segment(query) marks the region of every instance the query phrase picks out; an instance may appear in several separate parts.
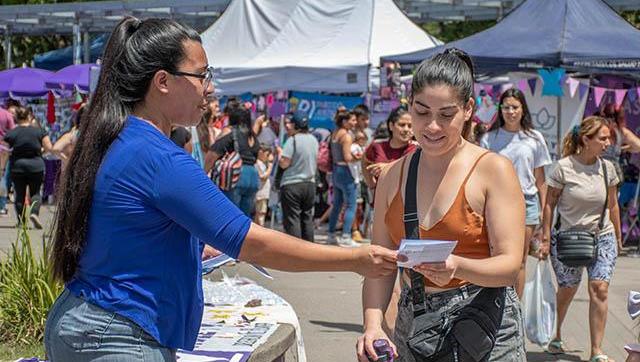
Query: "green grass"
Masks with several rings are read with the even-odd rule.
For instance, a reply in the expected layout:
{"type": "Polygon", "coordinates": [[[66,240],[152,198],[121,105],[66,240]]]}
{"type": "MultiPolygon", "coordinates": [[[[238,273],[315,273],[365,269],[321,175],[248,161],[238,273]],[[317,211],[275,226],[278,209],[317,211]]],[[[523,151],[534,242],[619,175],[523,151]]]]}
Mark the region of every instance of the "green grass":
{"type": "Polygon", "coordinates": [[[0,361],[14,361],[20,358],[38,357],[43,360],[45,355],[44,347],[43,343],[36,343],[38,344],[24,345],[0,344],[0,361]]]}

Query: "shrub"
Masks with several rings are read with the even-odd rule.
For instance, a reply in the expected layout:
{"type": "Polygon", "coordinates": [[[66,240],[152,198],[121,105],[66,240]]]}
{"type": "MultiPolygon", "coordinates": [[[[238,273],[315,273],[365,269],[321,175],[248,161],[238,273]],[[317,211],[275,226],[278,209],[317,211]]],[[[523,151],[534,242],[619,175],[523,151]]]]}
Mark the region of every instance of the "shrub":
{"type": "MultiPolygon", "coordinates": [[[[38,256],[34,252],[26,223],[22,223],[18,228],[17,238],[12,244],[4,260],[0,262],[0,342],[23,344],[31,344],[42,341],[47,314],[55,300],[62,290],[62,284],[53,279],[50,262],[49,264],[50,243],[45,232],[42,239],[42,252],[38,256]]],[[[29,211],[25,209],[27,216],[29,211]]]]}

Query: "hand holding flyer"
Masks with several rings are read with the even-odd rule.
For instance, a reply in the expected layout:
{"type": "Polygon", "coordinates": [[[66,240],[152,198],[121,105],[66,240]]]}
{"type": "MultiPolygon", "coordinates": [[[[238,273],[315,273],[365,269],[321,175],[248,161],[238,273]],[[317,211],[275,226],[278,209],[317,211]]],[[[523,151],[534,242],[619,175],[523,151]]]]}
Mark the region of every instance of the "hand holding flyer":
{"type": "Polygon", "coordinates": [[[429,240],[407,239],[403,239],[398,250],[398,255],[403,255],[407,257],[407,261],[396,263],[401,267],[410,268],[423,263],[433,263],[444,262],[454,249],[457,244],[457,241],[440,240],[429,240]]]}

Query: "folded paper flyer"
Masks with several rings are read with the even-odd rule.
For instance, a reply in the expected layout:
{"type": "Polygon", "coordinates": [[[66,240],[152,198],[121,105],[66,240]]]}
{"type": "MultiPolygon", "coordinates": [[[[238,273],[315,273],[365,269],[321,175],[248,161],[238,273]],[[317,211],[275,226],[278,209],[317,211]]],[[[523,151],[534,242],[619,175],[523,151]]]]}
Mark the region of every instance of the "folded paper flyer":
{"type": "Polygon", "coordinates": [[[396,263],[401,267],[410,268],[423,263],[433,263],[444,262],[452,252],[457,245],[457,241],[437,240],[403,239],[398,250],[398,255],[403,255],[407,257],[407,261],[396,263]]]}

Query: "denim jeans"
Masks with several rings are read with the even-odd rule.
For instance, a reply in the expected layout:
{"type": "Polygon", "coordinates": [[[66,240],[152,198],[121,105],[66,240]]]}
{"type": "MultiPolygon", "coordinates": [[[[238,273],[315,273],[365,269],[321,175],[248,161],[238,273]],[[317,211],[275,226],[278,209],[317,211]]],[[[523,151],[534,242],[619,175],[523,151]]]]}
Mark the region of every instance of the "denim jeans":
{"type": "Polygon", "coordinates": [[[10,177],[10,164],[8,160],[7,161],[6,166],[0,180],[0,210],[5,209],[8,199],[8,193],[10,186],[11,182],[10,177]]]}
{"type": "Polygon", "coordinates": [[[332,176],[333,184],[333,202],[332,209],[329,220],[329,233],[335,232],[336,226],[342,207],[345,202],[345,210],[343,227],[342,232],[342,237],[351,237],[351,228],[356,212],[357,188],[348,166],[339,165],[335,165],[332,176]]]}
{"type": "Polygon", "coordinates": [[[65,289],[58,298],[49,312],[45,329],[44,341],[48,360],[52,362],[63,362],[72,361],[77,362],[90,361],[131,362],[136,361],[145,362],[176,361],[176,351],[162,346],[152,337],[145,332],[136,324],[125,318],[87,302],[65,289]]]}
{"type": "MultiPolygon", "coordinates": [[[[501,324],[497,334],[495,344],[486,361],[491,362],[519,362],[526,361],[526,356],[524,348],[524,333],[522,323],[522,317],[519,300],[513,287],[507,287],[504,310],[501,324]]],[[[409,285],[404,285],[398,303],[398,313],[393,338],[399,355],[398,362],[415,362],[415,359],[407,345],[407,341],[415,331],[421,328],[414,322],[412,297],[409,285]]],[[[478,294],[482,288],[472,285],[436,293],[426,294],[426,313],[435,313],[441,315],[445,313],[462,300],[473,297],[478,294]]]]}
{"type": "Polygon", "coordinates": [[[232,190],[222,192],[247,216],[251,216],[254,207],[256,194],[260,186],[260,182],[258,173],[254,165],[243,165],[241,169],[240,176],[237,184],[232,190]]]}

